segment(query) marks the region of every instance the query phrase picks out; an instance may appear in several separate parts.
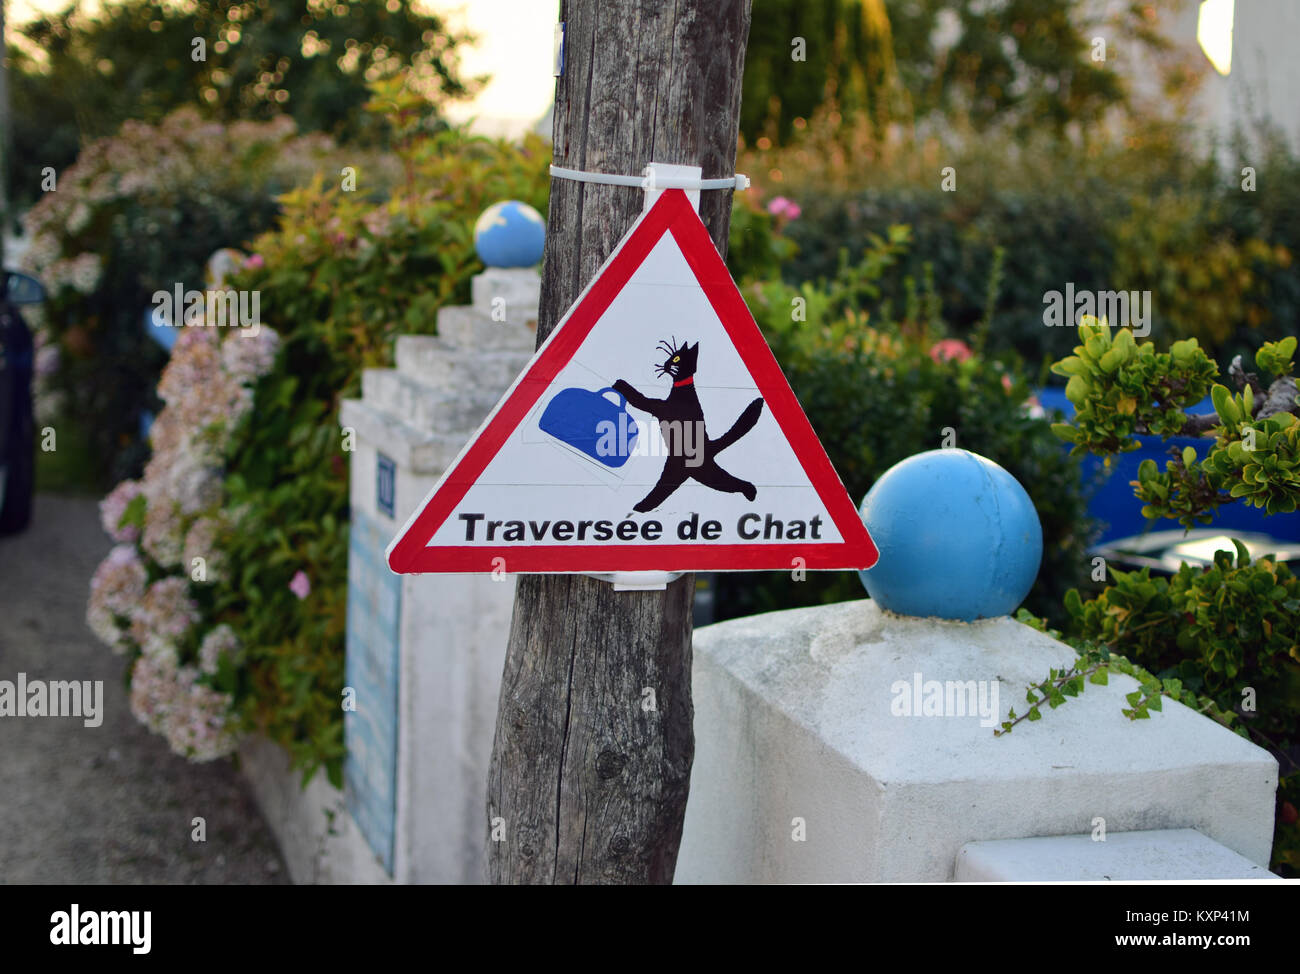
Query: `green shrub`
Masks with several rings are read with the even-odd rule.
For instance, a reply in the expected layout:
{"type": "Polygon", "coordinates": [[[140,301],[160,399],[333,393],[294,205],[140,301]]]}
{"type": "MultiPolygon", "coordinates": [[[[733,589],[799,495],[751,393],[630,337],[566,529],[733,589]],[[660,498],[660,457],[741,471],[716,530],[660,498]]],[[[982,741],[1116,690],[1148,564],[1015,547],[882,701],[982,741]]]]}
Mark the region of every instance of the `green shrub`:
{"type": "Polygon", "coordinates": [[[254,411],[237,433],[228,459],[227,505],[243,512],[237,532],[227,539],[227,555],[242,570],[216,594],[215,612],[232,625],[245,646],[245,692],[237,701],[245,721],[283,745],[308,775],[322,764],[334,782],[340,781],[343,747],[340,696],[343,684],[349,514],[347,460],[336,418],[340,399],[358,394],[362,368],[392,365],[392,341],[397,334],[434,332],[438,307],[468,302],[470,277],[482,269],[471,243],[473,223],[485,207],[501,199],[520,199],[546,211],[548,145],[533,137],[517,147],[452,130],[412,141],[404,151],[410,179],[393,198],[375,207],[319,182],[282,197],[283,213],[275,228],[252,243],[262,264],[245,275],[240,286],[262,289],[265,322],[283,336],[283,350],[271,371],[256,386],[254,411]],[[311,581],[306,599],[295,598],[288,585],[299,570],[311,581]]]}
{"type": "MultiPolygon", "coordinates": [[[[1294,752],[1300,730],[1300,583],[1287,566],[1267,557],[1252,562],[1244,544],[1234,540],[1235,552],[1219,551],[1204,568],[1184,564],[1170,579],[1109,568],[1110,584],[1088,601],[1072,590],[1066,594],[1067,638],[1082,654],[1075,666],[1030,690],[1037,703],[1019,719],[1009,714],[1004,731],[1024,719],[1039,719],[1041,702],[1056,707],[1085,687],[1077,676],[1116,668],[1137,676],[1143,687],[1129,696],[1127,716],[1144,719],[1167,695],[1208,713],[1277,755],[1281,770],[1272,868],[1300,876],[1300,832],[1293,803],[1300,780],[1294,752]]],[[[1153,459],[1142,462],[1133,485],[1149,519],[1170,518],[1189,528],[1218,507],[1241,499],[1272,514],[1294,512],[1300,499],[1300,450],[1297,445],[1299,403],[1293,378],[1295,336],[1264,344],[1254,356],[1257,367],[1275,377],[1266,389],[1255,373],[1231,369],[1238,391],[1211,382],[1219,370],[1191,338],[1175,344],[1169,353],[1155,353],[1152,344],[1088,321],[1077,329],[1082,343],[1053,369],[1071,377],[1067,393],[1078,408],[1073,424],[1056,424],[1053,431],[1076,446],[1106,456],[1131,449],[1136,434],[1204,436],[1204,451],[1188,445],[1159,471],[1153,459]],[[1216,412],[1205,417],[1189,417],[1182,410],[1201,399],[1208,386],[1216,412]]]]}

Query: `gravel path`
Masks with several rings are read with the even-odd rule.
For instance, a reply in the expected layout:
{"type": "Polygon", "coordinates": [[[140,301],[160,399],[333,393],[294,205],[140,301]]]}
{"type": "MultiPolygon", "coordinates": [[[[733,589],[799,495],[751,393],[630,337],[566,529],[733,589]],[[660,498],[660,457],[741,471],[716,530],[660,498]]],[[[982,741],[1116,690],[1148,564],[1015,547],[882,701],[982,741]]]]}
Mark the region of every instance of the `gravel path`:
{"type": "Polygon", "coordinates": [[[134,883],[275,884],[288,882],[287,871],[241,777],[228,761],[194,765],[171,753],[164,739],[150,733],[130,715],[123,679],[124,661],[96,640],[83,622],[89,578],[110,546],[100,527],[94,499],[43,495],[37,497],[33,524],[25,534],[0,538],[0,680],[16,681],[21,671],[31,680],[103,680],[103,723],[89,729],[80,718],[0,717],[0,883],[134,883]],[[206,842],[192,840],[195,817],[206,819],[206,842]]]}

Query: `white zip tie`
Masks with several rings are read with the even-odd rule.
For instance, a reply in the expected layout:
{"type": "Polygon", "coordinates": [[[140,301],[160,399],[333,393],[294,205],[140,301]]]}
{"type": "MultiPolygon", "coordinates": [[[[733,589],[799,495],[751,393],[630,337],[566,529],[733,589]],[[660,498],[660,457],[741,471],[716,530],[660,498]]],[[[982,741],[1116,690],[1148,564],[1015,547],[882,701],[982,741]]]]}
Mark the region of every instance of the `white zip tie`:
{"type": "Polygon", "coordinates": [[[581,182],[623,186],[647,189],[668,189],[699,190],[732,189],[742,191],[749,188],[750,180],[746,175],[737,173],[732,177],[705,179],[690,179],[679,177],[659,177],[652,180],[648,173],[641,176],[623,175],[589,172],[550,165],[550,176],[581,182]]]}

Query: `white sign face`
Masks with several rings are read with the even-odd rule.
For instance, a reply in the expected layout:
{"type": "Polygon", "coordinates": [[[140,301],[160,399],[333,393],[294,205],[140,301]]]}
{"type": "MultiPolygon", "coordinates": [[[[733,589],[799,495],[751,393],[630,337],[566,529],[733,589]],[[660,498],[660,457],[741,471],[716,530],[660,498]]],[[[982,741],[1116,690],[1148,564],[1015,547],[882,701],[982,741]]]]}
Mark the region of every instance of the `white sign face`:
{"type": "Polygon", "coordinates": [[[876,550],[692,206],[681,191],[667,191],[633,228],[389,549],[389,565],[396,571],[590,571],[863,568],[875,563],[876,550]]]}

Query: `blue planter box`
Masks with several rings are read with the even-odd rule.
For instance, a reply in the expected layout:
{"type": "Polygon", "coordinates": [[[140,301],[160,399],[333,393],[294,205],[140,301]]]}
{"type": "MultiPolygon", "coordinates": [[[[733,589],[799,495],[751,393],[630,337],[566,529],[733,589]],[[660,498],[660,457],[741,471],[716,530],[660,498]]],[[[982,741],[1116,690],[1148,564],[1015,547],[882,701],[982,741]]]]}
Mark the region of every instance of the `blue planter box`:
{"type": "MultiPolygon", "coordinates": [[[[1116,455],[1110,475],[1104,474],[1101,458],[1085,453],[1081,464],[1085,488],[1089,496],[1088,514],[1102,524],[1103,530],[1097,544],[1102,545],[1149,531],[1177,529],[1181,526],[1175,521],[1163,519],[1149,523],[1140,513],[1142,504],[1134,495],[1130,481],[1136,480],[1139,465],[1145,459],[1153,459],[1161,471],[1171,457],[1168,451],[1172,448],[1194,447],[1203,459],[1214,438],[1176,437],[1165,440],[1152,436],[1140,436],[1141,448],[1130,453],[1116,455]]],[[[1212,528],[1229,534],[1250,533],[1266,534],[1283,541],[1300,541],[1300,513],[1267,516],[1261,508],[1249,507],[1240,500],[1221,507],[1212,522],[1196,528],[1212,528]]],[[[1074,416],[1074,408],[1060,387],[1037,390],[1036,397],[1050,416],[1058,409],[1067,421],[1074,416]]],[[[1188,412],[1205,414],[1214,410],[1208,396],[1188,412]]],[[[1071,445],[1062,444],[1068,452],[1071,445]]]]}

